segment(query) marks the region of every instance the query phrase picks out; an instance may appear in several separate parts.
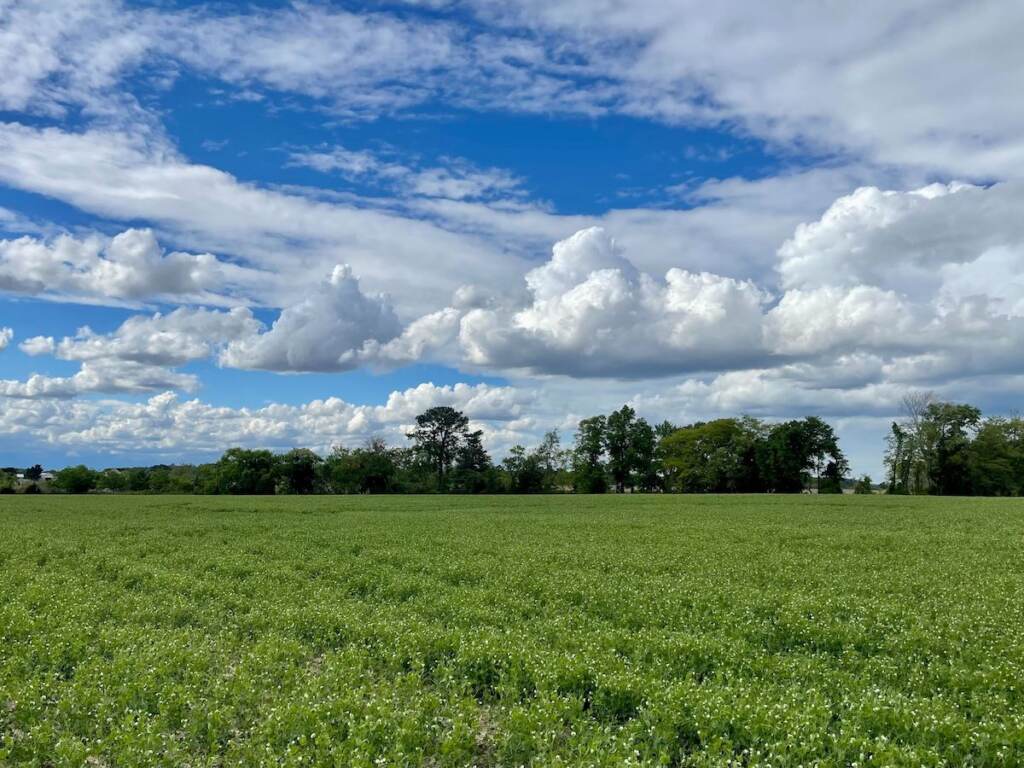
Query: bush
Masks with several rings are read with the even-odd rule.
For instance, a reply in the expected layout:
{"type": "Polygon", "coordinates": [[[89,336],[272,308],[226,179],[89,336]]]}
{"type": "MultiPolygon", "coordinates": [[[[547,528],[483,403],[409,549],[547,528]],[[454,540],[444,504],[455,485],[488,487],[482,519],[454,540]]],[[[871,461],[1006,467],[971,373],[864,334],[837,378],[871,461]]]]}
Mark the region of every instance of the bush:
{"type": "Polygon", "coordinates": [[[874,491],[871,479],[868,475],[863,475],[856,483],[854,489],[854,493],[863,495],[872,494],[874,491]]]}

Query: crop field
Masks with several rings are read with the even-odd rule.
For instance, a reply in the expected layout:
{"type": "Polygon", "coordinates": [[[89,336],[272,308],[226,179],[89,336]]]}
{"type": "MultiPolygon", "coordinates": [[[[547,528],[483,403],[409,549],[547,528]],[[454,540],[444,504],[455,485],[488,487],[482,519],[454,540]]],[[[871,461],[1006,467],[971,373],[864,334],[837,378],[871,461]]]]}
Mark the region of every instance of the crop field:
{"type": "Polygon", "coordinates": [[[201,498],[193,497],[0,497],[0,765],[70,766],[693,765],[1022,765],[1024,756],[1024,504],[1011,500],[868,497],[712,497],[638,496],[201,498]]]}

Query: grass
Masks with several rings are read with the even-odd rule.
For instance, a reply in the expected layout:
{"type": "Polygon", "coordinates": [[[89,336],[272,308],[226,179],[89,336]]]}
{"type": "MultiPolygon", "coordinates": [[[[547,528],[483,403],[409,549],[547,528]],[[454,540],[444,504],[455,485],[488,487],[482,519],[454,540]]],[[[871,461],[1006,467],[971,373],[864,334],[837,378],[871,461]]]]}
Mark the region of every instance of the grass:
{"type": "Polygon", "coordinates": [[[1018,501],[871,497],[355,497],[280,498],[52,497],[0,497],[0,764],[45,766],[416,765],[1021,765],[1024,761],[1024,505],[1018,501]]]}

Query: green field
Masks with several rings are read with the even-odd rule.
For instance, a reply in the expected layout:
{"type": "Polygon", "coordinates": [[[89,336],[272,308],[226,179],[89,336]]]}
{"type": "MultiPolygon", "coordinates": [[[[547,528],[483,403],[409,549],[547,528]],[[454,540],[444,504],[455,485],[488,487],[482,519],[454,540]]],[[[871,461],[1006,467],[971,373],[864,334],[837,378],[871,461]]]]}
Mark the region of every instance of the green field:
{"type": "Polygon", "coordinates": [[[0,496],[0,764],[45,766],[382,765],[1024,765],[1024,504],[1018,501],[879,497],[710,497],[676,496],[199,498],[0,496]]]}

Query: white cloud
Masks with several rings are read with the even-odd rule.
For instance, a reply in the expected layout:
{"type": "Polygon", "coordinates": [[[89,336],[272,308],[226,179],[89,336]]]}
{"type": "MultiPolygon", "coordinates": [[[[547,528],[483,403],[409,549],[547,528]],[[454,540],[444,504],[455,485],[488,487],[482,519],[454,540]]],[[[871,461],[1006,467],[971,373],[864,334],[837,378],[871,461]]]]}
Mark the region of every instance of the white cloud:
{"type": "Polygon", "coordinates": [[[430,101],[458,108],[583,115],[624,114],[675,123],[726,125],[780,144],[856,156],[873,165],[910,167],[972,178],[1018,177],[1024,169],[1024,107],[1019,106],[1017,74],[1024,62],[1016,37],[1024,12],[1012,3],[938,7],[923,0],[894,4],[879,0],[853,10],[824,5],[781,12],[768,6],[649,1],[526,0],[513,4],[477,0],[464,4],[477,17],[469,22],[462,13],[352,12],[315,4],[218,16],[207,10],[132,9],[112,0],[56,0],[47,4],[15,2],[0,8],[0,106],[58,114],[74,104],[111,120],[148,119],[127,91],[124,75],[143,73],[130,87],[146,93],[186,69],[228,84],[227,98],[262,99],[271,94],[299,94],[343,116],[366,118],[408,110],[430,101]]]}
{"type": "Polygon", "coordinates": [[[350,361],[381,368],[397,366],[402,364],[422,361],[427,356],[433,354],[439,355],[443,353],[450,357],[454,355],[453,351],[443,352],[456,338],[458,331],[461,314],[457,308],[448,307],[416,319],[407,325],[400,335],[384,343],[376,339],[367,339],[358,352],[343,354],[340,360],[344,365],[350,361]]]}
{"type": "MultiPolygon", "coordinates": [[[[922,0],[894,4],[877,0],[853,8],[825,4],[780,10],[770,5],[709,4],[691,0],[669,3],[658,0],[560,0],[527,0],[514,4],[477,0],[485,15],[510,29],[527,28],[540,32],[586,59],[591,73],[604,72],[614,86],[610,110],[669,121],[706,123],[737,122],[753,134],[782,142],[859,154],[871,162],[924,168],[972,177],[1020,175],[1024,170],[1024,108],[1017,97],[1019,72],[1024,63],[1024,52],[1017,43],[1016,30],[1024,18],[1024,8],[998,3],[942,6],[922,0]]],[[[596,89],[591,99],[607,94],[607,89],[596,89]]]]}
{"type": "Polygon", "coordinates": [[[337,266],[323,283],[304,300],[283,309],[269,330],[255,317],[250,309],[239,307],[229,310],[181,307],[167,313],[133,315],[108,334],[98,334],[87,326],[58,341],[51,337],[38,336],[23,341],[19,348],[29,356],[53,355],[66,361],[121,361],[168,368],[215,357],[225,367],[285,372],[342,371],[365,365],[384,368],[417,361],[451,343],[456,335],[460,313],[451,307],[420,317],[403,328],[386,296],[365,294],[348,266],[337,266]]]}
{"type": "Polygon", "coordinates": [[[80,370],[71,377],[56,377],[34,374],[24,381],[10,380],[0,380],[0,397],[33,399],[38,398],[70,398],[89,393],[136,393],[158,391],[171,388],[192,391],[198,387],[198,379],[194,375],[178,373],[162,367],[121,360],[99,360],[82,363],[80,370]]]}
{"type": "Polygon", "coordinates": [[[795,289],[786,292],[767,316],[767,343],[775,351],[782,354],[802,355],[867,348],[875,349],[882,348],[898,349],[906,345],[909,338],[918,334],[920,318],[915,318],[912,311],[894,292],[862,285],[849,288],[824,287],[807,291],[795,289]]]}
{"type": "Polygon", "coordinates": [[[457,200],[484,199],[519,195],[522,181],[508,171],[496,168],[480,169],[464,159],[441,157],[442,166],[419,168],[384,158],[379,154],[364,150],[355,151],[339,146],[295,152],[290,155],[292,164],[306,166],[325,173],[336,173],[347,179],[367,182],[386,188],[401,196],[409,195],[457,200]]]}
{"type": "Polygon", "coordinates": [[[636,377],[726,368],[749,363],[765,354],[761,337],[762,308],[769,297],[751,283],[709,274],[670,268],[662,282],[640,271],[622,255],[604,231],[593,227],[555,245],[551,261],[525,276],[532,303],[521,309],[473,309],[462,320],[460,339],[470,361],[480,365],[574,375],[636,377]]]}
{"type": "Polygon", "coordinates": [[[110,239],[96,234],[80,239],[64,234],[47,241],[27,236],[11,240],[0,240],[0,290],[17,293],[75,298],[85,300],[136,300],[171,298],[177,300],[198,299],[210,302],[222,302],[226,300],[212,292],[227,285],[227,274],[243,271],[221,263],[211,254],[164,253],[152,231],[147,229],[129,229],[110,239]]]}
{"type": "Polygon", "coordinates": [[[939,283],[941,267],[971,263],[993,248],[1024,248],[1024,226],[1016,212],[1024,199],[1024,187],[1014,181],[989,188],[953,183],[947,185],[933,184],[913,191],[886,191],[866,186],[836,200],[819,220],[800,226],[779,250],[779,268],[784,287],[868,284],[931,295],[939,283]]]}
{"type": "MultiPolygon", "coordinates": [[[[152,42],[151,31],[145,28],[150,15],[127,12],[119,3],[100,0],[70,0],[41,3],[13,0],[0,6],[0,73],[0,107],[59,115],[72,106],[83,106],[91,114],[112,115],[103,97],[109,97],[123,74],[142,61],[152,42]]],[[[118,98],[119,107],[124,107],[125,99],[118,98]]]]}
{"type": "Polygon", "coordinates": [[[364,294],[349,266],[335,266],[328,280],[304,301],[284,309],[269,331],[233,340],[220,355],[221,364],[233,367],[279,371],[339,371],[359,365],[358,350],[367,342],[389,342],[400,334],[401,326],[386,296],[364,294]]]}
{"type": "Polygon", "coordinates": [[[28,356],[34,356],[53,355],[56,349],[56,344],[53,337],[36,336],[25,340],[19,344],[19,349],[28,356]]]}
{"type": "Polygon", "coordinates": [[[219,453],[231,445],[276,448],[306,446],[325,451],[333,444],[355,445],[374,435],[384,435],[396,443],[405,443],[404,431],[412,425],[415,415],[433,404],[447,404],[465,411],[476,426],[491,428],[516,421],[533,398],[526,392],[483,384],[443,386],[424,383],[415,388],[391,394],[384,405],[356,405],[334,397],[298,405],[273,403],[260,408],[222,408],[196,400],[182,401],[175,393],[161,393],[142,403],[109,400],[31,401],[7,400],[0,412],[0,435],[76,448],[130,455],[134,453],[182,455],[197,452],[219,453]]]}
{"type": "MultiPolygon", "coordinates": [[[[158,366],[175,366],[212,356],[233,340],[254,335],[261,329],[262,325],[247,308],[237,308],[227,311],[183,307],[166,314],[136,315],[130,317],[111,334],[98,334],[84,326],[74,337],[67,337],[54,345],[55,355],[64,360],[89,361],[113,359],[158,366]]],[[[33,349],[44,350],[51,345],[49,340],[33,340],[33,349]]]]}
{"type": "Polygon", "coordinates": [[[216,168],[188,163],[167,144],[143,135],[97,129],[77,134],[0,122],[0,182],[64,200],[94,214],[117,219],[145,219],[170,230],[177,242],[200,243],[201,249],[243,257],[247,266],[290,277],[286,280],[260,281],[260,290],[269,294],[267,303],[285,306],[304,296],[312,281],[332,268],[341,252],[365,284],[376,290],[387,288],[410,318],[437,309],[436,296],[448,296],[458,285],[468,282],[497,287],[521,276],[524,263],[518,250],[502,249],[478,236],[451,232],[436,224],[384,211],[314,200],[304,195],[284,193],[241,182],[216,168]],[[105,179],[101,186],[92,182],[95,178],[105,179]]]}
{"type": "Polygon", "coordinates": [[[1024,229],[1017,211],[1024,200],[1024,189],[1016,182],[985,188],[961,184],[933,185],[905,192],[862,188],[835,201],[819,220],[801,226],[779,249],[779,272],[786,294],[769,315],[769,332],[777,351],[806,354],[834,351],[874,350],[887,356],[887,375],[902,382],[929,381],[1001,372],[1011,373],[1024,369],[1013,350],[1024,340],[1024,285],[1020,277],[1024,259],[1024,229]]]}
{"type": "Polygon", "coordinates": [[[13,329],[6,327],[0,327],[0,350],[5,350],[14,337],[13,329]]]}

